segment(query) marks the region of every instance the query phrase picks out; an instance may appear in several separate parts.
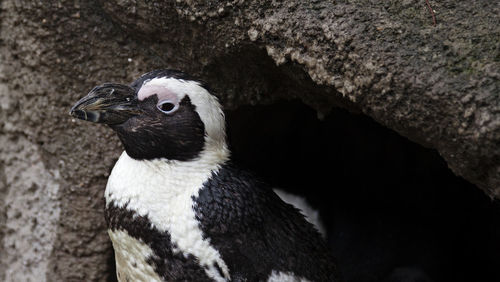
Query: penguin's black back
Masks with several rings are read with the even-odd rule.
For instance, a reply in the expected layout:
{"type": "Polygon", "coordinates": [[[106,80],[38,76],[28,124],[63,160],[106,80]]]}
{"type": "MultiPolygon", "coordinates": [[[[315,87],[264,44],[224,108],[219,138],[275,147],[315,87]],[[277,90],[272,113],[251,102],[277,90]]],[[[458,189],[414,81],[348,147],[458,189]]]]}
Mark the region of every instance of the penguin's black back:
{"type": "Polygon", "coordinates": [[[337,271],[332,257],[325,243],[318,232],[295,207],[282,201],[272,190],[269,186],[258,180],[251,174],[228,164],[222,166],[218,172],[212,174],[211,178],[204,183],[204,187],[200,190],[194,206],[197,218],[200,222],[200,227],[213,246],[217,249],[230,269],[232,280],[266,281],[273,271],[288,273],[314,281],[338,281],[337,271]]]}

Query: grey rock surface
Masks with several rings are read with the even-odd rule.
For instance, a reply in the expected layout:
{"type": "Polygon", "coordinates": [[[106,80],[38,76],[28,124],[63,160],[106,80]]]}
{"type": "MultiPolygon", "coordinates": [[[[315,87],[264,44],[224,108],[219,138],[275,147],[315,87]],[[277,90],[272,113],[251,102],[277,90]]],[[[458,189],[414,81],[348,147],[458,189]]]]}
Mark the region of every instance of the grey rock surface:
{"type": "Polygon", "coordinates": [[[34,1],[2,0],[0,12],[0,225],[0,281],[105,281],[109,275],[111,251],[104,226],[102,196],[108,174],[121,149],[117,139],[109,129],[85,123],[76,123],[67,113],[71,105],[95,85],[107,81],[126,82],[151,69],[165,67],[181,69],[208,80],[227,109],[244,104],[268,103],[278,99],[300,98],[324,116],[333,105],[363,113],[415,142],[438,150],[453,171],[476,185],[492,197],[500,197],[500,130],[499,63],[500,7],[495,1],[431,1],[439,23],[434,27],[424,1],[263,1],[141,1],[34,1]]]}

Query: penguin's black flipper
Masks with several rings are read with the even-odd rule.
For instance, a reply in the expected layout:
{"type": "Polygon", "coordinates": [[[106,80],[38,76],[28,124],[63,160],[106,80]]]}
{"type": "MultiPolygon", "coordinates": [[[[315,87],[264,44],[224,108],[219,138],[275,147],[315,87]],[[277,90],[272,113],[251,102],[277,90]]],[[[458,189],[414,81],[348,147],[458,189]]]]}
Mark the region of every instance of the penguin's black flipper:
{"type": "Polygon", "coordinates": [[[217,173],[213,173],[211,178],[205,182],[195,201],[195,209],[197,218],[204,233],[219,252],[231,271],[231,275],[244,276],[250,281],[261,281],[266,280],[274,274],[282,273],[311,281],[339,281],[337,270],[330,252],[320,234],[304,217],[295,207],[282,201],[272,190],[269,186],[258,180],[251,174],[230,165],[223,165],[217,173]]]}

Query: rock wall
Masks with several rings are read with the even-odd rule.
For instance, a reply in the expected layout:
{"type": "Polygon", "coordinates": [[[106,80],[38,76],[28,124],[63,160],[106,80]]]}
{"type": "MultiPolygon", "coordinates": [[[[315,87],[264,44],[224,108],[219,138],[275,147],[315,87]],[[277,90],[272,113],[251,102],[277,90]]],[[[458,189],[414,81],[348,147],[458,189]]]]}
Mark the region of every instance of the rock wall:
{"type": "Polygon", "coordinates": [[[493,1],[431,1],[439,23],[434,26],[424,1],[266,1],[262,0],[246,1],[50,1],[2,0],[0,14],[0,239],[0,279],[4,280],[63,281],[104,281],[109,275],[111,252],[102,217],[102,195],[107,176],[121,149],[116,137],[107,128],[74,122],[67,113],[70,106],[96,84],[108,81],[126,82],[151,69],[163,67],[178,68],[202,77],[211,84],[228,109],[244,104],[268,103],[278,99],[299,98],[323,115],[334,105],[365,114],[413,141],[438,150],[453,171],[476,185],[492,197],[500,197],[500,146],[499,51],[498,47],[500,7],[493,1]]]}

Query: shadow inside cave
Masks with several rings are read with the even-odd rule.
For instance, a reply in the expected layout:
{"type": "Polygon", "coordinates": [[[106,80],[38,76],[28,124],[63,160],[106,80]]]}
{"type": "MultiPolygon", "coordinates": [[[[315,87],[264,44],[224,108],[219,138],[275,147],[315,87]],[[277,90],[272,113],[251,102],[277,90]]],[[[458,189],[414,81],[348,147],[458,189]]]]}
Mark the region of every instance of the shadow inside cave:
{"type": "Polygon", "coordinates": [[[234,162],[253,171],[273,185],[303,196],[314,206],[318,208],[328,231],[328,241],[346,281],[500,281],[500,262],[496,258],[500,251],[500,204],[491,200],[479,189],[451,172],[444,161],[435,150],[425,148],[378,124],[366,116],[352,114],[340,109],[335,109],[321,121],[317,119],[315,111],[297,101],[257,106],[244,106],[232,111],[227,111],[228,137],[234,162]]]}

